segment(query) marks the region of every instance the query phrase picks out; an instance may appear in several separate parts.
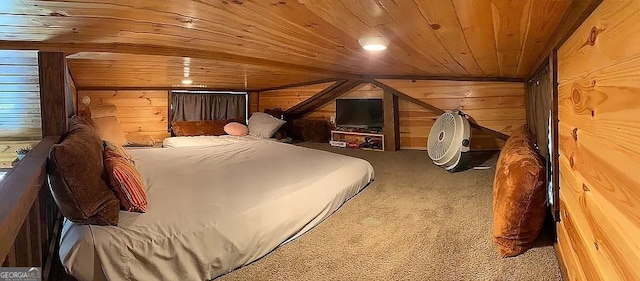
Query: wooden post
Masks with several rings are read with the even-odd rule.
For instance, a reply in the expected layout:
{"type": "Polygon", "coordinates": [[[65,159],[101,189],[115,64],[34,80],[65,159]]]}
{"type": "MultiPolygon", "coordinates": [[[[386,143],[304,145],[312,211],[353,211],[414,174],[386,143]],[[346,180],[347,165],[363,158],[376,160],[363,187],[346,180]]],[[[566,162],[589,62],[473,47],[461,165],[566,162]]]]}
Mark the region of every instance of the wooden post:
{"type": "Polygon", "coordinates": [[[247,116],[251,116],[254,112],[259,112],[259,92],[255,91],[252,91],[248,93],[249,98],[247,102],[248,102],[249,106],[249,111],[247,114],[247,116]]]}
{"type": "Polygon", "coordinates": [[[39,52],[38,56],[39,74],[42,133],[43,137],[50,136],[59,136],[64,134],[67,129],[67,119],[66,86],[67,72],[65,59],[65,55],[60,52],[39,52]]]}
{"type": "Polygon", "coordinates": [[[384,151],[396,151],[400,149],[399,117],[398,101],[398,97],[388,90],[384,90],[383,99],[383,108],[384,116],[383,131],[385,142],[384,140],[384,151]]]}
{"type": "MultiPolygon", "coordinates": [[[[68,83],[73,83],[68,71],[64,53],[58,52],[38,52],[38,58],[42,131],[43,141],[40,145],[48,141],[50,147],[52,139],[47,137],[64,135],[67,130],[68,112],[76,110],[68,108],[74,104],[66,102],[73,98],[73,94],[67,91],[68,83]]],[[[40,168],[42,180],[40,192],[41,196],[37,197],[25,222],[29,226],[34,226],[27,230],[31,232],[30,243],[27,249],[30,256],[29,263],[23,266],[43,266],[43,280],[47,280],[53,260],[54,253],[51,247],[57,244],[59,233],[50,233],[49,224],[54,224],[53,229],[60,227],[61,221],[55,218],[59,215],[47,187],[46,175],[44,171],[44,160],[40,168]],[[43,208],[53,210],[52,214],[43,214],[43,208]],[[41,221],[43,217],[47,219],[41,221]]],[[[49,155],[47,150],[43,155],[49,155]]],[[[52,138],[57,141],[59,138],[52,138]]],[[[72,90],[70,85],[69,90],[72,90]]]]}

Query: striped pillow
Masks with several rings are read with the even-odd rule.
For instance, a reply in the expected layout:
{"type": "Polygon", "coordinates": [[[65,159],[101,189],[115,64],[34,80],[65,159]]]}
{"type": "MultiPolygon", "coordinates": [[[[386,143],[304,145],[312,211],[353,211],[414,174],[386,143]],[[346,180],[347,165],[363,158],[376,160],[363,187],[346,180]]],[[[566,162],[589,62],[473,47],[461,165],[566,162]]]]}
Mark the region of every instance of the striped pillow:
{"type": "Polygon", "coordinates": [[[104,155],[104,167],[111,186],[120,202],[121,206],[126,210],[132,212],[146,212],[147,203],[147,199],[140,174],[136,169],[132,160],[125,157],[115,148],[110,146],[105,146],[104,155]]]}

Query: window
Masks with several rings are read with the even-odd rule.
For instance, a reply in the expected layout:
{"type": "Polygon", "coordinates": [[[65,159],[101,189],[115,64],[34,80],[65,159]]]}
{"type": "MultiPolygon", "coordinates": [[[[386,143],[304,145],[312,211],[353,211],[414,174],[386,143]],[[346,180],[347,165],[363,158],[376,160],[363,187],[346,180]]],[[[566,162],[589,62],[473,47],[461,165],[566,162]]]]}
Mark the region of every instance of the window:
{"type": "Polygon", "coordinates": [[[240,118],[247,120],[248,104],[248,94],[245,92],[221,92],[199,91],[172,91],[171,95],[170,116],[170,121],[187,121],[210,120],[218,120],[240,118]]]}

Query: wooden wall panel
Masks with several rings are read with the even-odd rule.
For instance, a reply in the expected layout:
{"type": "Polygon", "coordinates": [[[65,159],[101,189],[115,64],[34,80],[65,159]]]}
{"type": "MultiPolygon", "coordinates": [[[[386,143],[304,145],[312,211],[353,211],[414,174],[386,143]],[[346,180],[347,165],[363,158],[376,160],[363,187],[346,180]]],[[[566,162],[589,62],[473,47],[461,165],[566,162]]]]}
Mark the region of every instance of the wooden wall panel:
{"type": "MultiPolygon", "coordinates": [[[[337,98],[340,99],[353,99],[368,98],[383,99],[383,90],[371,84],[362,84],[351,91],[337,98]]],[[[332,116],[334,118],[336,111],[336,104],[334,100],[319,107],[315,110],[304,116],[304,118],[313,119],[322,119],[330,121],[332,116]]]]}
{"type": "MultiPolygon", "coordinates": [[[[637,78],[640,73],[640,41],[636,35],[640,30],[640,2],[605,0],[576,31],[558,51],[559,91],[560,188],[562,218],[568,213],[570,218],[560,222],[561,227],[572,223],[576,231],[574,241],[570,241],[572,247],[585,249],[582,254],[572,255],[561,251],[561,257],[565,264],[579,264],[587,279],[618,280],[640,280],[640,239],[640,180],[638,173],[640,165],[640,83],[637,78]]],[[[560,246],[566,248],[567,241],[559,240],[560,246]]]]}
{"type": "MultiPolygon", "coordinates": [[[[479,124],[506,134],[525,123],[524,95],[524,83],[494,82],[436,81],[380,80],[384,83],[404,93],[444,109],[460,109],[476,119],[479,124]]],[[[399,98],[400,149],[417,149],[426,150],[426,143],[430,129],[438,116],[430,111],[408,101],[399,98]]],[[[260,109],[279,107],[286,109],[300,102],[327,87],[332,83],[324,83],[315,85],[260,93],[260,109]]],[[[487,150],[500,149],[505,142],[483,132],[473,129],[472,134],[471,146],[473,150],[487,150]]],[[[364,84],[339,98],[382,98],[383,90],[371,84],[364,84]]],[[[304,118],[330,120],[335,114],[335,102],[333,101],[320,106],[304,118]]]]}
{"type": "Polygon", "coordinates": [[[580,281],[587,280],[577,257],[577,253],[575,249],[571,244],[571,240],[562,222],[557,225],[557,241],[556,254],[558,255],[571,257],[571,258],[563,260],[563,264],[565,268],[568,279],[570,279],[566,281],[580,281]]]}
{"type": "Polygon", "coordinates": [[[0,139],[41,139],[40,101],[37,52],[33,51],[0,51],[0,126],[3,128],[0,131],[0,139]]]}
{"type": "Polygon", "coordinates": [[[260,92],[259,101],[259,110],[262,111],[266,109],[280,108],[284,111],[294,106],[326,88],[335,82],[326,82],[328,83],[323,83],[285,89],[269,91],[260,92]]]}
{"type": "MultiPolygon", "coordinates": [[[[129,91],[112,90],[98,91],[84,91],[80,90],[78,94],[80,101],[85,95],[91,99],[89,106],[104,105],[110,104],[118,107],[118,118],[125,132],[130,134],[151,135],[157,142],[161,142],[165,138],[170,136],[167,131],[168,125],[168,91],[147,91],[143,90],[129,91]]],[[[78,110],[85,110],[87,107],[80,102],[78,110]]]]}
{"type": "MultiPolygon", "coordinates": [[[[410,149],[427,150],[426,144],[431,128],[439,116],[428,110],[407,100],[399,99],[400,121],[400,141],[401,149],[410,149]]],[[[499,149],[504,145],[504,141],[487,134],[479,130],[472,128],[470,148],[475,151],[484,150],[494,150],[499,149]]],[[[515,123],[507,123],[500,121],[499,125],[506,129],[515,128],[523,124],[521,121],[515,121],[515,123]]]]}
{"type": "Polygon", "coordinates": [[[0,168],[9,168],[16,155],[15,150],[21,147],[36,144],[42,135],[41,129],[39,81],[37,51],[4,51],[0,50],[0,168]]]}
{"type": "MultiPolygon", "coordinates": [[[[524,84],[515,82],[483,82],[471,81],[419,80],[415,81],[386,79],[379,81],[399,91],[444,110],[457,109],[461,110],[476,120],[478,124],[509,135],[513,129],[525,124],[524,91],[524,84]]],[[[424,108],[405,100],[400,99],[400,115],[401,149],[426,149],[426,141],[432,125],[439,116],[424,108]]],[[[471,149],[476,150],[483,150],[500,149],[505,142],[478,130],[472,130],[471,149]]]]}
{"type": "MultiPolygon", "coordinates": [[[[280,108],[286,110],[305,100],[323,90],[333,84],[334,82],[323,83],[279,90],[260,92],[259,101],[259,106],[261,111],[268,108],[280,108]]],[[[339,99],[360,98],[383,98],[383,90],[371,84],[362,84],[351,91],[338,97],[339,99]]],[[[330,102],[328,102],[309,113],[304,116],[304,118],[330,121],[335,115],[335,99],[330,102]]]]}

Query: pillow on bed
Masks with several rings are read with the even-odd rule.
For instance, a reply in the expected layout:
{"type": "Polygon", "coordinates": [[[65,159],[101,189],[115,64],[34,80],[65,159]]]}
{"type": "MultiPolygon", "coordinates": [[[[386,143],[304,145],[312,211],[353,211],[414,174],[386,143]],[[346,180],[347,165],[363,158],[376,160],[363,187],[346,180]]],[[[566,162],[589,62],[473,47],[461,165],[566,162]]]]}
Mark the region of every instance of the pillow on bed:
{"type": "Polygon", "coordinates": [[[104,146],[103,154],[105,153],[104,151],[108,150],[112,152],[112,153],[116,153],[121,156],[128,160],[131,164],[135,165],[135,162],[133,158],[129,152],[128,152],[121,146],[116,145],[111,142],[107,141],[103,141],[103,148],[104,146]]]}
{"type": "Polygon", "coordinates": [[[89,116],[93,119],[108,117],[113,117],[117,116],[117,107],[114,105],[100,105],[96,106],[91,106],[87,109],[89,116]]]}
{"type": "Polygon", "coordinates": [[[243,124],[236,122],[232,122],[224,126],[224,131],[228,134],[234,136],[246,136],[249,132],[249,131],[248,127],[243,124]]]}
{"type": "Polygon", "coordinates": [[[46,166],[52,194],[62,214],[70,220],[77,223],[103,225],[117,225],[119,217],[119,201],[103,179],[102,142],[95,131],[87,125],[83,124],[74,118],[71,122],[70,129],[60,143],[52,146],[46,166]]]}
{"type": "MultiPolygon", "coordinates": [[[[276,132],[273,137],[277,139],[277,140],[281,140],[285,138],[287,138],[288,134],[289,128],[287,128],[290,124],[290,123],[284,125],[276,131],[276,132]]],[[[285,120],[284,115],[284,111],[280,108],[274,108],[272,109],[264,109],[264,111],[263,112],[280,119],[285,120]]]]}
{"type": "Polygon", "coordinates": [[[175,136],[218,136],[226,134],[224,130],[224,126],[231,122],[237,121],[235,119],[227,119],[223,120],[217,120],[195,121],[172,121],[171,123],[173,132],[175,136]]]}
{"type": "Polygon", "coordinates": [[[248,124],[249,133],[251,136],[263,138],[271,138],[279,128],[283,126],[286,122],[286,121],[276,118],[268,114],[259,112],[254,112],[250,118],[248,124]]]}
{"type": "Polygon", "coordinates": [[[112,116],[113,117],[108,117],[96,118],[92,120],[98,133],[101,139],[109,141],[117,145],[123,146],[127,144],[127,139],[125,133],[122,128],[117,118],[112,116]]]}
{"type": "Polygon", "coordinates": [[[154,146],[155,142],[152,137],[151,135],[142,135],[126,134],[127,143],[126,146],[137,147],[150,147],[154,146]]]}
{"type": "Polygon", "coordinates": [[[105,172],[112,188],[122,207],[126,210],[132,212],[146,212],[147,202],[146,194],[142,183],[142,179],[139,173],[136,169],[133,161],[129,154],[123,149],[116,146],[108,142],[105,142],[104,153],[104,160],[105,172]]]}

